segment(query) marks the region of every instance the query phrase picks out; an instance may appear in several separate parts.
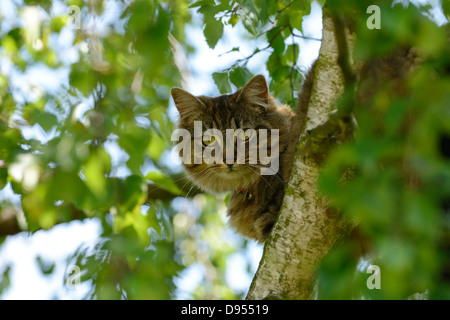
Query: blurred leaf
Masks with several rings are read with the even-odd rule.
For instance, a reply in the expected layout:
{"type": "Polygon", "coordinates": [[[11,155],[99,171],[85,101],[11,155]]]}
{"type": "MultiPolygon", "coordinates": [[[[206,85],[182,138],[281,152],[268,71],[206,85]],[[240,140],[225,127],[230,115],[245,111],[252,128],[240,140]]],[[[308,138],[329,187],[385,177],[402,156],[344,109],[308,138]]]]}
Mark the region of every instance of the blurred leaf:
{"type": "Polygon", "coordinates": [[[215,1],[213,0],[199,0],[189,5],[189,8],[192,8],[206,6],[211,6],[215,5],[215,1]]]}
{"type": "Polygon", "coordinates": [[[156,161],[158,161],[162,153],[167,147],[166,140],[161,137],[157,132],[151,132],[151,137],[150,142],[148,146],[148,153],[150,157],[156,161]]]}
{"type": "Polygon", "coordinates": [[[280,32],[280,28],[276,28],[269,30],[266,35],[268,43],[271,43],[271,47],[273,48],[274,52],[276,55],[280,55],[285,51],[285,47],[286,47],[284,38],[281,36],[280,32]]]}
{"type": "Polygon", "coordinates": [[[120,190],[119,189],[120,195],[118,199],[117,199],[120,206],[121,212],[129,212],[133,211],[135,207],[142,205],[145,201],[146,198],[147,186],[146,182],[140,176],[136,175],[131,175],[124,180],[126,181],[121,181],[120,190]]]}
{"type": "Polygon", "coordinates": [[[92,153],[86,163],[83,171],[86,178],[86,184],[94,194],[98,197],[102,197],[106,191],[107,186],[106,184],[107,182],[105,176],[108,172],[110,167],[110,158],[108,154],[103,150],[98,150],[92,153]]]}
{"type": "Polygon", "coordinates": [[[52,1],[50,0],[24,0],[25,4],[30,5],[38,5],[44,9],[48,13],[50,13],[50,9],[52,5],[52,1]]]}
{"type": "Polygon", "coordinates": [[[232,25],[234,27],[239,21],[239,16],[237,14],[233,14],[228,21],[228,23],[232,25]]]}
{"type": "Polygon", "coordinates": [[[0,275],[0,295],[3,294],[4,291],[10,287],[11,283],[10,275],[11,269],[12,269],[10,265],[5,265],[7,266],[3,269],[1,274],[0,275]]]}
{"type": "Polygon", "coordinates": [[[81,91],[85,95],[83,96],[87,96],[92,92],[96,86],[97,82],[97,75],[90,67],[83,63],[79,62],[79,63],[72,65],[72,69],[70,75],[69,81],[71,86],[81,91]]]}
{"type": "Polygon", "coordinates": [[[0,190],[2,190],[5,186],[7,182],[8,174],[8,173],[6,168],[1,168],[0,166],[0,190]]]}
{"type": "Polygon", "coordinates": [[[146,179],[150,180],[156,185],[161,188],[174,194],[180,195],[184,194],[183,193],[171,178],[165,176],[160,172],[159,172],[154,171],[147,174],[146,179]]]}
{"type": "Polygon", "coordinates": [[[296,64],[299,56],[300,51],[299,46],[298,44],[292,44],[287,47],[286,54],[288,61],[292,63],[292,64],[296,64]]]}
{"type": "Polygon", "coordinates": [[[127,163],[128,166],[133,173],[140,173],[140,167],[144,161],[144,155],[148,145],[150,141],[150,133],[143,128],[136,126],[130,126],[123,132],[119,138],[118,142],[121,147],[127,152],[130,157],[127,163]]]}
{"type": "Polygon", "coordinates": [[[37,123],[46,131],[47,131],[51,130],[54,126],[58,124],[58,120],[56,116],[54,114],[41,110],[33,105],[28,105],[24,107],[24,119],[28,121],[30,125],[33,125],[37,123]]]}
{"type": "Polygon", "coordinates": [[[442,7],[443,11],[447,18],[448,19],[450,20],[450,2],[448,1],[443,0],[442,3],[442,7]]]}
{"type": "Polygon", "coordinates": [[[268,19],[276,10],[277,1],[267,0],[255,0],[255,4],[258,8],[258,13],[259,19],[260,19],[262,24],[268,23],[268,19]]]}
{"type": "Polygon", "coordinates": [[[36,261],[41,271],[44,275],[48,275],[53,273],[55,267],[55,263],[53,262],[48,261],[44,259],[40,256],[36,256],[36,261]]]}
{"type": "Polygon", "coordinates": [[[275,82],[282,82],[287,79],[290,73],[290,68],[287,64],[287,58],[284,54],[280,55],[277,55],[274,51],[270,56],[267,62],[267,68],[270,74],[275,82]]]}

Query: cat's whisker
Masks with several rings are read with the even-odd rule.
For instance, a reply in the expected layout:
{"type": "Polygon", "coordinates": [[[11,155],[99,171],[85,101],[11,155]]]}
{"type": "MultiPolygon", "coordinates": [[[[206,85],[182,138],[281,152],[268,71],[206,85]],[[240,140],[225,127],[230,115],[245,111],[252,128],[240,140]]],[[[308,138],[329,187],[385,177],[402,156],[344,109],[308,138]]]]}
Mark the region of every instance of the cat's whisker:
{"type": "MultiPolygon", "coordinates": [[[[277,105],[274,99],[269,97],[267,84],[262,76],[256,76],[234,94],[213,98],[203,96],[197,97],[181,89],[173,88],[171,93],[180,115],[179,127],[195,137],[201,136],[202,156],[209,156],[218,163],[206,164],[203,159],[202,165],[184,164],[187,173],[187,178],[193,182],[186,196],[190,195],[195,186],[211,193],[218,193],[236,190],[231,196],[227,214],[230,218],[230,223],[241,233],[262,243],[266,238],[280,208],[286,179],[280,167],[272,162],[275,150],[282,166],[289,155],[285,148],[291,141],[292,124],[296,117],[288,105],[277,105]],[[227,158],[235,156],[235,166],[226,165],[225,161],[217,152],[216,146],[226,148],[228,142],[228,130],[234,130],[234,152],[228,154],[228,149],[219,150],[227,158]],[[256,196],[258,201],[249,201],[256,200],[249,196],[256,196]],[[270,108],[270,112],[264,112],[265,108],[270,108]],[[239,144],[243,138],[246,144],[239,144]],[[209,145],[215,149],[206,149],[209,145]],[[257,140],[251,140],[252,136],[257,140]]],[[[192,156],[191,161],[197,155],[195,145],[188,150],[192,156]]],[[[183,186],[183,191],[186,187],[187,181],[183,186]]]]}
{"type": "MultiPolygon", "coordinates": [[[[202,170],[203,171],[195,172],[190,174],[191,178],[194,178],[200,182],[207,179],[208,178],[213,174],[213,172],[202,170]],[[207,176],[205,179],[205,175],[207,176]]],[[[189,197],[189,194],[195,186],[196,187],[198,188],[198,186],[194,184],[193,183],[186,195],[186,197],[189,197]]],[[[183,186],[184,189],[184,186],[190,181],[187,181],[183,186]]]]}
{"type": "MultiPolygon", "coordinates": [[[[281,173],[277,168],[277,171],[273,171],[273,175],[271,175],[275,178],[284,186],[285,183],[282,177],[281,178],[281,173]]],[[[261,177],[267,184],[267,185],[271,186],[271,185],[267,180],[265,177],[265,175],[261,175],[261,177]]],[[[257,170],[261,170],[261,168],[256,165],[254,169],[257,170]]],[[[268,169],[269,171],[272,170],[276,170],[273,168],[267,167],[266,170],[268,169]]]]}
{"type": "MultiPolygon", "coordinates": [[[[265,182],[267,186],[271,188],[273,190],[275,190],[272,184],[268,182],[266,178],[262,175],[261,174],[261,179],[265,182]]],[[[249,166],[248,168],[253,171],[258,173],[258,168],[256,168],[249,166]]],[[[280,180],[281,182],[283,181],[281,180],[280,180]]]]}

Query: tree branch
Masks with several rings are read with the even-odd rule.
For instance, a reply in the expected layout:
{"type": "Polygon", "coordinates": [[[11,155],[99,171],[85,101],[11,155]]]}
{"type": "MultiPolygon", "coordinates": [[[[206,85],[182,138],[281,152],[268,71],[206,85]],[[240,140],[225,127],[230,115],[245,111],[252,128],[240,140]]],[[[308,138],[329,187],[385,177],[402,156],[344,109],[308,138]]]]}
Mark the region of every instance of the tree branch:
{"type": "Polygon", "coordinates": [[[339,144],[347,140],[353,136],[356,125],[356,121],[354,120],[353,113],[355,102],[355,89],[357,77],[352,65],[351,58],[351,53],[349,48],[347,30],[345,26],[344,17],[335,11],[331,16],[334,27],[334,32],[338,54],[336,63],[340,67],[343,78],[343,85],[344,89],[336,111],[330,114],[329,119],[323,124],[316,127],[308,132],[309,136],[305,140],[305,153],[312,159],[318,163],[322,163],[332,146],[339,144]]]}
{"type": "MultiPolygon", "coordinates": [[[[24,229],[19,225],[17,217],[18,217],[19,213],[11,207],[1,209],[0,214],[0,237],[17,234],[18,233],[29,230],[24,229]]],[[[151,204],[155,200],[169,201],[175,198],[179,195],[166,190],[159,187],[154,184],[148,184],[147,189],[147,203],[151,204]]],[[[178,174],[171,177],[171,178],[186,197],[193,197],[197,194],[203,192],[195,186],[188,180],[184,174],[178,174]]],[[[65,207],[65,209],[69,208],[71,213],[70,221],[83,219],[87,217],[85,214],[70,203],[64,203],[60,205],[65,207]]],[[[68,222],[67,218],[66,220],[56,222],[54,225],[68,222]]]]}
{"type": "MultiPolygon", "coordinates": [[[[299,143],[299,150],[295,158],[291,175],[279,216],[266,243],[263,256],[248,293],[247,299],[313,299],[315,294],[315,273],[318,265],[321,260],[338,240],[347,235],[353,229],[353,223],[329,209],[326,201],[318,195],[317,181],[319,173],[319,163],[307,155],[310,151],[305,143],[308,139],[309,134],[303,134],[299,143]]],[[[314,82],[309,102],[307,130],[311,130],[324,124],[328,121],[329,115],[345,88],[345,80],[338,62],[339,50],[335,35],[335,29],[330,15],[324,9],[323,28],[323,39],[316,67],[314,82]]],[[[315,147],[323,141],[310,141],[315,147]]]]}

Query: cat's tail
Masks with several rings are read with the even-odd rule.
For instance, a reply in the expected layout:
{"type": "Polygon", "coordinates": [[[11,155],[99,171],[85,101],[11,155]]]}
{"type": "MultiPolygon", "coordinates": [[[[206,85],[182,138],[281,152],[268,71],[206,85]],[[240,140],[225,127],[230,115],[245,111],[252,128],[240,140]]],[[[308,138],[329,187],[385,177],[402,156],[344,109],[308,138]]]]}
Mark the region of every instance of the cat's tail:
{"type": "Polygon", "coordinates": [[[307,116],[308,108],[312,90],[315,73],[317,59],[312,65],[307,73],[305,78],[301,89],[299,92],[298,98],[296,106],[296,118],[294,126],[294,131],[293,129],[294,134],[293,138],[296,143],[304,130],[307,120],[307,116]]]}
{"type": "Polygon", "coordinates": [[[290,142],[285,152],[286,156],[286,160],[284,164],[285,170],[284,177],[289,177],[294,159],[296,151],[296,146],[299,140],[301,135],[305,129],[307,120],[307,114],[312,90],[313,86],[313,82],[315,74],[316,62],[314,62],[310,69],[307,73],[298,97],[296,108],[296,115],[293,120],[290,142]]]}

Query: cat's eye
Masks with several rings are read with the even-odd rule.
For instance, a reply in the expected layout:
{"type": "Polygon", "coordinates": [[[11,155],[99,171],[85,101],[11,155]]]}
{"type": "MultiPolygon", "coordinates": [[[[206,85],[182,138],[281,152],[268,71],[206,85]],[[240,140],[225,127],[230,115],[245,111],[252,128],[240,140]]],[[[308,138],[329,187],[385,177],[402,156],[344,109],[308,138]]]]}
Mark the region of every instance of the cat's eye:
{"type": "Polygon", "coordinates": [[[207,146],[212,144],[216,141],[214,136],[204,136],[203,139],[203,145],[207,146]]]}

